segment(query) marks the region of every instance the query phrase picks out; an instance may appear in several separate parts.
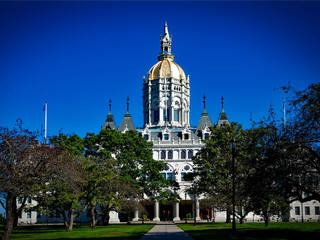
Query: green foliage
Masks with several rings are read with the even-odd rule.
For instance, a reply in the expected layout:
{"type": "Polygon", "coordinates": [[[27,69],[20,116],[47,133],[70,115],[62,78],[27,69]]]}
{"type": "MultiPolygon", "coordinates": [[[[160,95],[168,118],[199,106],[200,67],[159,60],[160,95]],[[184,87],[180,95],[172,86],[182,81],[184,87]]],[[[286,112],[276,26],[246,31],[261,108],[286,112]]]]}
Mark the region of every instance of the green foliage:
{"type": "MultiPolygon", "coordinates": [[[[211,138],[205,141],[205,147],[199,151],[197,155],[193,159],[195,166],[195,179],[192,188],[188,191],[198,193],[204,193],[209,199],[215,199],[214,207],[224,210],[230,208],[232,195],[232,157],[234,157],[235,161],[236,200],[238,209],[246,209],[248,202],[247,196],[244,194],[245,182],[247,174],[250,170],[250,166],[248,163],[250,157],[249,144],[250,139],[248,133],[242,129],[241,125],[232,122],[230,125],[215,126],[211,127],[211,138]],[[234,152],[232,149],[232,142],[234,145],[234,152]]],[[[238,217],[244,217],[248,211],[244,212],[240,211],[238,213],[238,217]]]]}

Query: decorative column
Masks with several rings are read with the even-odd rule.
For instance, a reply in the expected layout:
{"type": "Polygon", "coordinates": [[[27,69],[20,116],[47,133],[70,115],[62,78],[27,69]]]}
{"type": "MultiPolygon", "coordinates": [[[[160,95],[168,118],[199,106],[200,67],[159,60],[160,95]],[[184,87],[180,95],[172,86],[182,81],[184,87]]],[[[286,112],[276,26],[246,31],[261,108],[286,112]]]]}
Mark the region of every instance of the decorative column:
{"type": "Polygon", "coordinates": [[[195,210],[196,214],[196,220],[201,220],[200,215],[200,209],[199,202],[198,198],[195,198],[195,206],[196,210],[195,208],[196,212],[195,210]]]}
{"type": "Polygon", "coordinates": [[[139,221],[139,213],[138,209],[135,209],[134,214],[134,219],[133,217],[132,221],[139,221]]]}
{"type": "Polygon", "coordinates": [[[160,221],[159,214],[159,202],[157,199],[154,204],[154,216],[153,221],[160,221]]]}
{"type": "Polygon", "coordinates": [[[179,212],[179,202],[174,202],[173,206],[173,210],[174,216],[173,221],[180,221],[179,212]]]}

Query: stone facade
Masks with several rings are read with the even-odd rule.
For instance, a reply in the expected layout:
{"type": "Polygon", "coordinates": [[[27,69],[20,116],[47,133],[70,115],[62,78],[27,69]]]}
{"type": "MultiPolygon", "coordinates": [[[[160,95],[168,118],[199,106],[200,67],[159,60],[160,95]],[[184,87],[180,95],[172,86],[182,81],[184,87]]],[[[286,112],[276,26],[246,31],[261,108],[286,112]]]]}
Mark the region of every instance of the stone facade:
{"type": "MultiPolygon", "coordinates": [[[[170,202],[166,205],[162,205],[157,201],[153,203],[146,199],[145,203],[147,211],[147,217],[153,221],[170,220],[177,221],[188,216],[193,218],[195,216],[197,220],[205,219],[214,217],[215,221],[226,221],[226,212],[206,209],[200,209],[200,204],[201,198],[186,193],[186,188],[190,186],[191,182],[185,181],[184,177],[193,171],[193,165],[192,158],[204,145],[203,140],[209,137],[210,133],[210,128],[213,124],[206,110],[206,103],[205,96],[203,101],[204,107],[197,127],[191,127],[190,122],[190,77],[186,76],[182,68],[174,62],[174,56],[171,51],[172,43],[172,37],[169,33],[167,24],[164,25],[164,33],[160,38],[160,47],[161,51],[158,57],[158,61],[155,65],[151,67],[143,83],[143,107],[144,121],[143,128],[136,129],[131,118],[129,111],[129,99],[127,99],[127,111],[118,129],[119,131],[124,132],[130,130],[137,130],[141,136],[147,140],[153,142],[152,150],[154,159],[158,161],[164,161],[167,165],[162,174],[164,178],[175,180],[179,183],[180,190],[177,192],[180,198],[180,202],[170,202]]],[[[290,221],[300,221],[303,213],[305,221],[320,221],[320,203],[317,201],[312,201],[302,204],[297,201],[291,204],[290,221]]],[[[19,220],[19,223],[54,222],[61,222],[60,216],[40,216],[35,212],[24,212],[19,220]]],[[[109,112],[101,129],[117,129],[111,110],[111,100],[109,103],[109,112]]],[[[222,99],[222,108],[217,123],[218,125],[230,123],[223,107],[223,97],[222,99]]],[[[244,220],[249,222],[263,221],[262,217],[251,213],[244,220]]],[[[119,214],[113,211],[110,215],[110,222],[119,222],[119,214]]],[[[138,221],[142,214],[136,209],[132,221],[138,221]]],[[[75,220],[77,222],[85,222],[89,219],[84,214],[75,220]]],[[[36,204],[36,202],[31,200],[30,204],[36,204]]],[[[280,219],[272,218],[272,222],[280,219]]]]}

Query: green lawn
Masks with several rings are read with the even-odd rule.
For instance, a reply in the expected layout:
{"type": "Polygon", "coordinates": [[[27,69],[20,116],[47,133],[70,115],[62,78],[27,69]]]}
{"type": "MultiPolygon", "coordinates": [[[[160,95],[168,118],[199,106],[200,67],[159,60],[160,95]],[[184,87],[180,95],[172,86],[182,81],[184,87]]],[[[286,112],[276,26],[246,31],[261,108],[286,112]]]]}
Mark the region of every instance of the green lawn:
{"type": "MultiPolygon", "coordinates": [[[[85,226],[74,227],[73,232],[66,232],[63,226],[33,226],[19,227],[16,229],[14,231],[11,239],[21,239],[25,240],[38,239],[96,239],[104,239],[111,240],[115,239],[120,240],[126,239],[130,240],[134,240],[139,239],[142,235],[150,230],[154,225],[132,225],[120,224],[122,225],[114,224],[116,225],[102,226],[97,226],[95,229],[85,226]]],[[[1,229],[0,234],[1,236],[2,231],[1,229]]]]}
{"type": "Polygon", "coordinates": [[[237,224],[237,235],[232,238],[231,229],[231,224],[221,223],[212,223],[210,224],[199,224],[195,226],[191,224],[178,224],[178,226],[192,236],[195,240],[202,239],[225,240],[230,239],[253,240],[259,239],[264,240],[320,240],[320,223],[270,223],[268,227],[265,227],[263,223],[257,223],[237,224]]]}

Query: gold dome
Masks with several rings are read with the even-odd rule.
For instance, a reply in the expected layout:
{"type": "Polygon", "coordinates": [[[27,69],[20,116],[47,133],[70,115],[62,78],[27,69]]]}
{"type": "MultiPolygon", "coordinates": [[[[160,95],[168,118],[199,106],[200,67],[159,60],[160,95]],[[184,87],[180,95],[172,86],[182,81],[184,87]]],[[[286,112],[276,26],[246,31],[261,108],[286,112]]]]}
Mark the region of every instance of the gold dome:
{"type": "Polygon", "coordinates": [[[157,63],[153,66],[152,66],[147,75],[147,81],[152,80],[163,78],[173,78],[186,81],[186,77],[184,72],[183,69],[170,58],[164,58],[157,63]]]}

